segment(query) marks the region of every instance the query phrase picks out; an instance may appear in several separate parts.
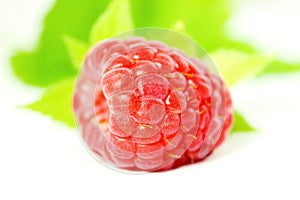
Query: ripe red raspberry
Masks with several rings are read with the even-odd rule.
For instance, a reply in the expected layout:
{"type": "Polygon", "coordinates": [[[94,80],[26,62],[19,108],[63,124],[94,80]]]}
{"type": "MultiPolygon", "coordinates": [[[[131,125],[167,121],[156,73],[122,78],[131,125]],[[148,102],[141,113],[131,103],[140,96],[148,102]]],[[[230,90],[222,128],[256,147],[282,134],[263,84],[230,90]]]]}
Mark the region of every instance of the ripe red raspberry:
{"type": "Polygon", "coordinates": [[[211,153],[215,147],[221,144],[230,128],[232,121],[232,104],[229,92],[224,83],[217,75],[211,72],[201,61],[187,57],[181,52],[156,41],[147,41],[142,38],[134,38],[122,40],[112,39],[100,43],[90,52],[86,58],[74,92],[74,111],[81,130],[82,137],[87,146],[103,161],[116,167],[131,170],[137,170],[156,171],[169,169],[201,160],[211,153]]]}

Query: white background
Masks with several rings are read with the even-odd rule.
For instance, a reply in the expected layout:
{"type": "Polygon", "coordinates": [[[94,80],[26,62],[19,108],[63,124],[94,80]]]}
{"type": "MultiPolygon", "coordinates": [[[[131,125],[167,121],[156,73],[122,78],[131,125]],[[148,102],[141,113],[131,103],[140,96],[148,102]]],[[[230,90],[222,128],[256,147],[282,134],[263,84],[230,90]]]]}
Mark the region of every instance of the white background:
{"type": "MultiPolygon", "coordinates": [[[[63,125],[37,113],[18,108],[19,105],[23,105],[37,99],[43,90],[21,84],[13,75],[9,67],[9,57],[15,48],[28,48],[32,47],[41,30],[42,17],[52,3],[52,0],[43,1],[29,0],[0,0],[0,186],[0,199],[186,199],[300,199],[299,189],[300,181],[300,144],[300,105],[300,73],[277,76],[266,76],[253,80],[246,81],[231,89],[235,105],[260,132],[252,134],[239,134],[231,136],[211,157],[204,162],[167,172],[138,175],[120,173],[105,167],[95,161],[83,148],[75,130],[69,129],[63,125]]],[[[236,7],[238,8],[228,25],[228,33],[237,38],[247,40],[255,45],[262,51],[276,53],[282,58],[295,61],[300,61],[300,0],[277,1],[273,0],[244,0],[236,7]]]]}

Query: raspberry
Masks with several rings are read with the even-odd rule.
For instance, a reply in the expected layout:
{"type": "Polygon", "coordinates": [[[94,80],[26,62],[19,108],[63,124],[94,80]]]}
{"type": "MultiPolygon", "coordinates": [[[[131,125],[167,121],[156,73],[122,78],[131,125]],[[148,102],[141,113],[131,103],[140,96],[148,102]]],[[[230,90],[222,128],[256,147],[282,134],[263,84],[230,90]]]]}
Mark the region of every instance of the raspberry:
{"type": "Polygon", "coordinates": [[[218,76],[210,72],[207,66],[197,59],[188,57],[181,52],[157,41],[148,41],[144,38],[130,37],[124,40],[112,39],[101,42],[91,51],[86,58],[77,82],[73,100],[73,107],[77,121],[79,125],[84,142],[101,160],[119,168],[130,170],[160,171],[175,168],[187,164],[200,161],[205,158],[218,146],[224,141],[232,123],[232,102],[229,92],[224,83],[218,76]]]}

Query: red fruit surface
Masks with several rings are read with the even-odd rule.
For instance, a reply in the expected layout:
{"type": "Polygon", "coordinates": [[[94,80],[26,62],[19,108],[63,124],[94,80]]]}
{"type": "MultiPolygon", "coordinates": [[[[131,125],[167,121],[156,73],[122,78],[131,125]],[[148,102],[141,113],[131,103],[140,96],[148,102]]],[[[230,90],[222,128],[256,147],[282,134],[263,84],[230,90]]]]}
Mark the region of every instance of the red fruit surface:
{"type": "Polygon", "coordinates": [[[81,133],[82,138],[88,147],[103,161],[117,168],[138,171],[162,171],[199,161],[205,158],[218,146],[224,141],[232,123],[232,101],[228,90],[220,77],[210,71],[200,60],[187,57],[181,52],[157,41],[148,41],[143,38],[132,37],[124,40],[110,39],[100,43],[90,51],[85,60],[75,88],[73,108],[81,133]]]}

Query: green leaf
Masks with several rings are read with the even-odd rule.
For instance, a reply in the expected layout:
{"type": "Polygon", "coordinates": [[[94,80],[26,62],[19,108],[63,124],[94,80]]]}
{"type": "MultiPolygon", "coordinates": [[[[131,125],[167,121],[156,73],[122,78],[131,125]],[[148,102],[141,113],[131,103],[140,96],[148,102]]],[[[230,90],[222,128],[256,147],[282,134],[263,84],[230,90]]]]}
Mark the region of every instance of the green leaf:
{"type": "Polygon", "coordinates": [[[212,51],[220,47],[220,45],[230,48],[237,48],[248,51],[253,51],[251,45],[245,43],[232,40],[226,33],[225,28],[226,23],[232,12],[231,0],[172,0],[172,2],[168,1],[154,0],[148,1],[132,0],[132,7],[134,24],[135,24],[137,28],[150,27],[159,27],[166,28],[173,27],[174,23],[181,21],[185,26],[185,32],[194,39],[208,51],[212,51]]]}
{"type": "Polygon", "coordinates": [[[64,36],[63,39],[68,50],[71,61],[73,65],[74,69],[79,70],[86,54],[88,51],[88,46],[86,43],[76,39],[69,36],[64,36]]]}
{"type": "Polygon", "coordinates": [[[234,117],[233,126],[230,133],[232,134],[240,132],[254,132],[255,130],[246,120],[242,115],[235,110],[234,111],[234,117]]]}
{"type": "Polygon", "coordinates": [[[131,17],[130,7],[129,2],[128,0],[113,0],[103,14],[98,18],[96,22],[93,26],[90,33],[90,42],[92,45],[97,42],[104,39],[108,38],[119,33],[127,31],[133,29],[133,23],[131,17]]]}
{"type": "MultiPolygon", "coordinates": [[[[132,24],[127,1],[117,0],[112,3],[106,13],[102,17],[98,18],[107,6],[110,0],[87,0],[83,1],[75,0],[56,0],[54,6],[46,16],[42,33],[38,43],[33,51],[20,51],[13,56],[12,61],[12,68],[18,78],[29,84],[45,87],[55,82],[65,78],[74,76],[76,72],[68,55],[68,51],[61,38],[65,35],[75,38],[86,43],[91,40],[102,39],[115,34],[132,28],[132,24]],[[97,19],[99,19],[93,28],[93,34],[90,33],[91,28],[97,19]],[[111,14],[115,9],[120,11],[115,15],[111,14]],[[106,28],[118,27],[118,30],[111,30],[106,28]],[[110,15],[115,18],[105,20],[110,15]],[[94,39],[89,38],[92,34],[94,39]]],[[[221,44],[226,47],[237,47],[248,50],[253,50],[250,46],[244,43],[234,41],[227,36],[224,30],[225,23],[230,16],[231,10],[228,4],[231,0],[188,0],[184,1],[176,0],[172,1],[172,7],[168,1],[153,0],[149,1],[132,0],[131,2],[134,21],[138,27],[154,26],[169,28],[177,21],[184,23],[185,27],[185,32],[210,51],[216,49],[221,44]]]]}
{"type": "Polygon", "coordinates": [[[258,75],[273,74],[290,73],[300,71],[300,63],[290,63],[278,60],[276,60],[272,62],[258,75]]]}
{"type": "Polygon", "coordinates": [[[219,71],[221,75],[229,86],[231,86],[240,81],[255,75],[261,71],[273,60],[273,56],[267,55],[263,55],[255,53],[251,54],[230,49],[221,49],[216,51],[209,54],[211,59],[212,59],[219,71]]]}
{"type": "Polygon", "coordinates": [[[103,11],[109,0],[87,0],[83,1],[71,0],[56,0],[55,5],[47,15],[43,23],[44,25],[43,30],[35,49],[31,51],[19,51],[13,56],[11,61],[13,70],[17,77],[26,83],[38,86],[45,87],[59,80],[76,75],[76,70],[74,70],[72,63],[69,58],[66,46],[62,40],[62,35],[67,35],[82,41],[84,42],[88,42],[89,34],[91,28],[99,15],[103,11]]]}
{"type": "Polygon", "coordinates": [[[57,120],[63,122],[69,126],[74,127],[75,125],[72,110],[72,96],[74,85],[74,78],[70,78],[52,85],[49,87],[38,101],[26,106],[26,108],[28,108],[32,110],[37,111],[45,115],[51,116],[54,120],[57,120]]]}
{"type": "Polygon", "coordinates": [[[13,71],[17,77],[25,83],[37,86],[44,87],[48,86],[50,83],[58,81],[68,77],[75,76],[76,72],[69,63],[68,55],[61,51],[58,45],[56,54],[51,54],[51,50],[49,50],[49,54],[45,53],[46,49],[38,52],[32,52],[20,51],[15,54],[11,59],[11,63],[13,71]]]}

